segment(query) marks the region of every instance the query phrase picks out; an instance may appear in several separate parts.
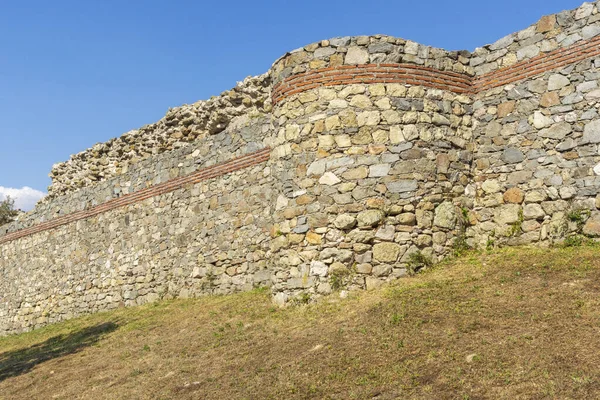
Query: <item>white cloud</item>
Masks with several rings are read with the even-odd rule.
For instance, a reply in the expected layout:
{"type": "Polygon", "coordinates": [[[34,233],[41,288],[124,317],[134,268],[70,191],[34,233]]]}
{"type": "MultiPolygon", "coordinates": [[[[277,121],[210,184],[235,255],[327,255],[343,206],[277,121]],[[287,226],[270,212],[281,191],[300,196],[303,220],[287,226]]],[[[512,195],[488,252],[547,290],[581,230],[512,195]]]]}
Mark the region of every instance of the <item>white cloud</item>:
{"type": "Polygon", "coordinates": [[[22,188],[18,189],[14,188],[7,188],[0,185],[0,201],[4,200],[8,196],[15,201],[15,208],[20,209],[24,211],[29,211],[34,208],[37,201],[44,197],[47,194],[45,193],[26,186],[22,188]]]}

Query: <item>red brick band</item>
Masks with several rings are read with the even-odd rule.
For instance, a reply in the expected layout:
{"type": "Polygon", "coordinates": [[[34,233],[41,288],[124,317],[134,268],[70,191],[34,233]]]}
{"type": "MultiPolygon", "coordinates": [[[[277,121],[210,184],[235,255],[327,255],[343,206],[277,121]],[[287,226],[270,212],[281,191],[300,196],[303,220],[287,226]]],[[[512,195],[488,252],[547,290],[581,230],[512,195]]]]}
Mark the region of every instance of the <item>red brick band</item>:
{"type": "Polygon", "coordinates": [[[273,88],[272,98],[274,105],[290,96],[320,87],[354,84],[397,83],[412,85],[417,85],[459,93],[465,93],[474,94],[536,76],[552,70],[559,69],[577,62],[600,55],[600,35],[591,39],[579,41],[571,46],[558,49],[492,72],[474,78],[466,74],[439,70],[432,68],[408,64],[373,64],[338,66],[313,70],[291,76],[282,81],[273,88]]]}
{"type": "Polygon", "coordinates": [[[354,65],[331,67],[313,70],[288,77],[273,88],[272,97],[274,104],[289,96],[319,87],[340,85],[384,83],[396,83],[418,85],[452,91],[458,93],[467,93],[471,91],[471,79],[468,75],[447,71],[442,71],[432,68],[408,64],[366,64],[362,65],[354,65]]]}
{"type": "Polygon", "coordinates": [[[600,35],[591,39],[579,41],[568,47],[560,48],[550,52],[541,54],[532,58],[478,77],[473,82],[473,86],[474,92],[479,92],[502,86],[539,75],[549,71],[559,69],[577,62],[600,55],[600,35]]]}
{"type": "MultiPolygon", "coordinates": [[[[355,84],[396,83],[429,87],[459,93],[477,93],[533,77],[590,58],[600,55],[600,35],[587,40],[582,40],[570,46],[555,50],[475,78],[464,74],[409,64],[370,64],[341,66],[318,69],[295,75],[287,78],[273,88],[272,99],[275,104],[290,96],[312,89],[320,87],[355,84]]],[[[86,210],[76,212],[11,233],[0,237],[0,244],[61,226],[73,222],[94,216],[116,208],[133,204],[155,196],[171,192],[189,184],[193,184],[220,176],[267,161],[270,156],[270,149],[266,148],[257,152],[245,155],[226,162],[202,169],[186,176],[174,179],[106,202],[86,210]]]]}
{"type": "Polygon", "coordinates": [[[59,227],[73,222],[92,217],[110,210],[140,202],[153,197],[174,191],[188,185],[194,184],[214,178],[236,171],[265,162],[270,158],[270,148],[265,148],[256,152],[244,155],[233,159],[226,162],[201,169],[183,177],[175,178],[163,183],[159,184],[113,199],[101,204],[82,211],[71,213],[24,229],[9,233],[0,237],[0,244],[15,240],[30,235],[59,227]]]}

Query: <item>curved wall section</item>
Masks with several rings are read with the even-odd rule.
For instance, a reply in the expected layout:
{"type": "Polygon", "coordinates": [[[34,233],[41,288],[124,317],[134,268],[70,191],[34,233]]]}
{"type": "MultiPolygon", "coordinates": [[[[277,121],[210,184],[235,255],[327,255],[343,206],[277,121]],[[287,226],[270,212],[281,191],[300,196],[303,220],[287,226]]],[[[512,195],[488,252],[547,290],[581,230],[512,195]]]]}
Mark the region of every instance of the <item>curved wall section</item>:
{"type": "Polygon", "coordinates": [[[319,87],[356,84],[397,83],[405,85],[414,85],[450,91],[457,93],[472,93],[472,85],[470,77],[463,74],[437,70],[432,68],[409,64],[362,64],[364,65],[331,67],[313,70],[291,76],[274,86],[272,95],[273,103],[277,103],[289,96],[319,87]]]}

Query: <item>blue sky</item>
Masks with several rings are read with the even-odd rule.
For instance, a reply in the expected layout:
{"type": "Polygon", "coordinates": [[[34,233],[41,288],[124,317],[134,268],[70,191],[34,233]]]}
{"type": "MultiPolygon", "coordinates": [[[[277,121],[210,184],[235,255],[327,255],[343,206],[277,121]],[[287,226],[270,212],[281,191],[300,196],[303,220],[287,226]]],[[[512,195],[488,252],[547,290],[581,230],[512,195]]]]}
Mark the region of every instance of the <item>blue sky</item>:
{"type": "Polygon", "coordinates": [[[268,70],[273,61],[288,51],[319,40],[339,36],[383,33],[453,50],[475,48],[527,27],[544,15],[578,7],[582,0],[507,0],[495,2],[481,0],[371,1],[334,0],[274,1],[92,0],[16,1],[0,0],[0,193],[0,198],[9,188],[18,189],[27,186],[43,192],[51,182],[47,176],[53,164],[66,160],[72,154],[161,118],[168,108],[208,98],[232,87],[246,76],[260,74],[268,70]]]}

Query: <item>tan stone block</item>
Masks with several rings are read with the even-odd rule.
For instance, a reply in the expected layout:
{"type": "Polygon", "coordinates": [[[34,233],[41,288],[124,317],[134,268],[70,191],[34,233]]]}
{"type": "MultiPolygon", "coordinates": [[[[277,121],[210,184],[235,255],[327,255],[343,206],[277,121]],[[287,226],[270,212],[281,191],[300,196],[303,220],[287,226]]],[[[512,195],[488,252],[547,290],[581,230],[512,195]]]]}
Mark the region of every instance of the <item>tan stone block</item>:
{"type": "Polygon", "coordinates": [[[305,237],[305,235],[303,234],[298,234],[292,233],[288,235],[288,240],[290,244],[299,244],[303,242],[305,237]]]}
{"type": "Polygon", "coordinates": [[[540,103],[543,107],[549,107],[560,104],[560,101],[558,93],[554,92],[547,92],[549,93],[544,93],[541,98],[540,103]]]}
{"type": "Polygon", "coordinates": [[[302,195],[297,198],[296,199],[296,204],[299,205],[306,205],[312,203],[315,199],[315,197],[305,194],[306,195],[302,195]]]}
{"type": "Polygon", "coordinates": [[[319,43],[313,43],[304,47],[304,51],[305,50],[308,52],[313,52],[319,47],[319,43]]]}
{"type": "Polygon", "coordinates": [[[481,159],[477,159],[476,164],[477,169],[482,170],[486,169],[490,167],[490,163],[488,159],[487,159],[479,158],[481,159]]]}
{"type": "Polygon", "coordinates": [[[314,232],[308,232],[306,235],[306,239],[309,244],[317,245],[322,244],[322,236],[314,232]]]}
{"type": "Polygon", "coordinates": [[[348,49],[345,60],[345,64],[363,64],[367,63],[369,59],[369,55],[366,49],[357,46],[353,46],[348,49]]]}
{"type": "Polygon", "coordinates": [[[406,86],[396,83],[391,83],[393,84],[387,84],[387,94],[390,96],[400,97],[404,97],[406,95],[407,91],[408,90],[406,86]]]}
{"type": "Polygon", "coordinates": [[[386,92],[386,90],[384,84],[383,84],[377,83],[379,84],[373,84],[368,87],[370,95],[374,97],[385,96],[386,92]]]}
{"type": "Polygon", "coordinates": [[[368,149],[370,154],[376,155],[384,152],[388,149],[387,148],[385,145],[381,144],[369,144],[368,149]]]}
{"type": "Polygon", "coordinates": [[[319,95],[319,99],[323,101],[330,101],[337,98],[337,93],[334,89],[326,88],[320,88],[318,89],[319,95]]]}
{"type": "Polygon", "coordinates": [[[499,118],[503,118],[507,116],[514,111],[516,105],[516,101],[507,101],[509,102],[502,103],[498,106],[497,110],[497,114],[499,118]]]}
{"type": "Polygon", "coordinates": [[[508,53],[505,57],[501,59],[501,64],[504,68],[505,67],[513,65],[518,62],[518,59],[516,53],[508,53]]]}
{"type": "Polygon", "coordinates": [[[600,237],[600,214],[593,214],[587,221],[583,228],[583,233],[588,236],[596,237],[600,237]]]}
{"type": "Polygon", "coordinates": [[[387,110],[382,113],[382,116],[385,121],[389,124],[399,124],[402,120],[401,113],[398,112],[394,110],[387,110]]]}
{"type": "Polygon", "coordinates": [[[269,230],[269,233],[272,238],[274,238],[280,235],[281,233],[281,232],[279,224],[275,224],[271,226],[269,230]]]}
{"type": "Polygon", "coordinates": [[[375,102],[375,104],[379,109],[384,110],[390,110],[391,108],[391,104],[389,98],[385,97],[386,98],[382,98],[375,102]]]}
{"type": "Polygon", "coordinates": [[[378,184],[374,187],[374,188],[376,192],[384,194],[387,193],[388,190],[386,185],[382,183],[378,184]]]}
{"type": "Polygon", "coordinates": [[[313,133],[320,133],[324,132],[325,128],[325,121],[323,120],[318,120],[320,121],[316,121],[313,128],[313,133]]]}
{"type": "Polygon", "coordinates": [[[502,137],[498,136],[493,138],[492,137],[492,142],[497,146],[501,146],[505,144],[506,144],[506,139],[502,137]]]}
{"type": "Polygon", "coordinates": [[[541,33],[549,32],[549,31],[553,30],[556,23],[556,16],[554,15],[548,15],[541,18],[537,25],[537,31],[541,33]]]}
{"type": "Polygon", "coordinates": [[[371,264],[358,264],[356,267],[356,269],[357,273],[362,274],[371,274],[373,268],[371,264]]]}
{"type": "Polygon", "coordinates": [[[276,252],[277,251],[288,246],[289,244],[288,239],[284,236],[279,236],[277,237],[271,241],[271,250],[276,252]]]}
{"type": "Polygon", "coordinates": [[[389,132],[384,130],[380,129],[372,133],[373,139],[374,143],[386,143],[389,139],[389,132]]]}
{"type": "Polygon", "coordinates": [[[289,141],[294,140],[298,138],[300,132],[300,128],[297,124],[292,124],[285,127],[285,139],[289,141]]]}
{"type": "Polygon", "coordinates": [[[450,164],[450,157],[446,154],[439,154],[436,159],[436,164],[438,173],[448,173],[450,164]]]}
{"type": "Polygon", "coordinates": [[[357,123],[356,114],[354,111],[350,110],[343,110],[343,111],[339,113],[340,118],[342,123],[344,127],[358,127],[357,123]]]}
{"type": "Polygon", "coordinates": [[[312,60],[309,64],[309,68],[311,69],[315,69],[324,68],[327,64],[325,60],[320,60],[312,60]]]}
{"type": "Polygon", "coordinates": [[[505,203],[521,204],[523,201],[525,196],[523,191],[516,187],[513,187],[505,192],[503,196],[503,199],[505,203]]]}
{"type": "Polygon", "coordinates": [[[363,166],[345,171],[342,175],[343,178],[347,180],[364,179],[368,176],[369,172],[368,168],[364,166],[363,166]]]}
{"type": "Polygon", "coordinates": [[[316,101],[318,98],[318,94],[313,91],[308,91],[306,92],[300,93],[298,99],[301,103],[308,103],[316,101]]]}
{"type": "Polygon", "coordinates": [[[295,218],[297,214],[298,216],[298,210],[295,208],[287,208],[283,210],[283,212],[284,218],[289,219],[295,218]]]}
{"type": "Polygon", "coordinates": [[[481,187],[487,194],[491,194],[499,192],[501,188],[499,181],[495,179],[489,179],[484,181],[481,187]]]}
{"type": "Polygon", "coordinates": [[[372,103],[369,97],[365,95],[359,94],[360,95],[355,95],[350,102],[350,105],[356,107],[364,109],[367,108],[372,107],[372,103]]]}
{"type": "Polygon", "coordinates": [[[342,65],[344,61],[343,54],[336,53],[336,54],[330,56],[329,66],[333,67],[342,65]]]}
{"type": "Polygon", "coordinates": [[[391,243],[386,242],[377,244],[373,248],[373,255],[374,259],[380,262],[388,263],[392,263],[396,262],[403,252],[403,248],[395,243],[391,243]]]}
{"type": "Polygon", "coordinates": [[[340,128],[341,124],[340,119],[338,115],[334,115],[325,119],[325,127],[327,131],[333,130],[335,129],[340,128]]]}
{"type": "Polygon", "coordinates": [[[389,133],[390,138],[390,142],[393,144],[398,144],[404,141],[404,137],[400,126],[395,125],[390,127],[390,135],[389,133]]]}
{"type": "Polygon", "coordinates": [[[404,115],[402,117],[402,122],[405,124],[413,124],[417,122],[419,117],[418,113],[413,111],[411,111],[404,113],[404,115]]]}
{"type": "Polygon", "coordinates": [[[330,154],[328,151],[322,148],[318,148],[317,151],[317,155],[316,153],[317,158],[325,158],[329,156],[330,154]]]}
{"type": "Polygon", "coordinates": [[[352,191],[357,185],[356,183],[352,182],[345,182],[341,184],[340,184],[337,188],[340,193],[346,193],[352,191]]]}
{"type": "Polygon", "coordinates": [[[348,107],[348,102],[345,100],[336,98],[336,99],[331,100],[328,105],[328,108],[333,109],[344,109],[348,107]]]}
{"type": "Polygon", "coordinates": [[[319,147],[324,148],[329,148],[334,146],[335,142],[334,136],[330,135],[322,135],[320,136],[319,137],[319,147]]]}
{"type": "Polygon", "coordinates": [[[410,86],[408,90],[408,97],[417,98],[424,98],[425,96],[425,88],[421,86],[410,86]]]}
{"type": "Polygon", "coordinates": [[[367,208],[372,209],[383,209],[385,206],[385,199],[381,198],[371,198],[367,199],[366,204],[367,208]]]}
{"type": "Polygon", "coordinates": [[[364,93],[366,90],[365,86],[356,84],[355,84],[344,87],[342,90],[339,91],[338,97],[344,99],[345,99],[351,95],[364,93]]]}
{"type": "Polygon", "coordinates": [[[351,139],[349,135],[336,135],[335,137],[335,141],[338,147],[344,148],[346,147],[350,147],[352,144],[351,139]]]}
{"type": "Polygon", "coordinates": [[[346,151],[346,154],[351,155],[362,155],[366,153],[367,151],[367,149],[363,146],[353,146],[346,151]]]}
{"type": "Polygon", "coordinates": [[[365,145],[371,143],[372,143],[372,136],[369,130],[367,129],[361,129],[358,133],[354,134],[351,138],[353,144],[361,145],[365,145]]]}
{"type": "Polygon", "coordinates": [[[570,151],[572,152],[563,153],[562,155],[566,160],[570,160],[577,159],[579,158],[579,154],[575,151],[570,151]]]}

